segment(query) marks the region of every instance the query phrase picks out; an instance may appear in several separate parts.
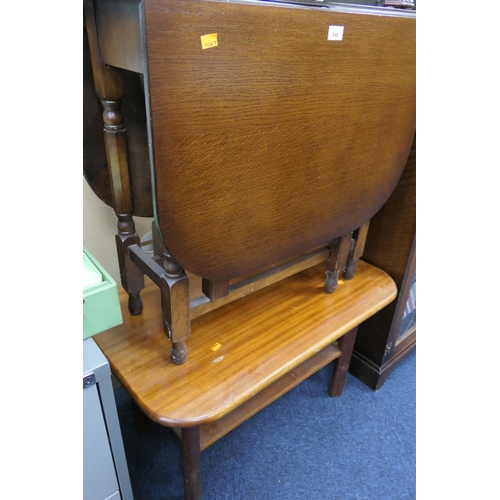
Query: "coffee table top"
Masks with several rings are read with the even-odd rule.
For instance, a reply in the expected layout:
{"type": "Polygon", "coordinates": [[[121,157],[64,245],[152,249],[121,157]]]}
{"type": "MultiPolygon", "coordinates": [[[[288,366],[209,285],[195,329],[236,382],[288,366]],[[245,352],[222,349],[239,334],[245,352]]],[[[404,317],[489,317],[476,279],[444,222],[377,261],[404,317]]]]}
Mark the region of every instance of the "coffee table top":
{"type": "Polygon", "coordinates": [[[153,420],[163,425],[174,427],[189,427],[214,421],[226,414],[337,339],[392,301],[398,293],[395,284],[385,272],[359,260],[354,280],[341,282],[335,294],[324,293],[324,265],[318,265],[233,302],[193,320],[191,336],[187,340],[189,355],[187,362],[181,366],[172,364],[170,357],[170,344],[164,334],[161,323],[161,311],[158,287],[149,281],[143,293],[144,311],[141,316],[133,317],[127,311],[127,296],[121,289],[120,294],[124,320],[123,324],[95,336],[94,340],[109,360],[112,371],[144,412],[153,420]]]}

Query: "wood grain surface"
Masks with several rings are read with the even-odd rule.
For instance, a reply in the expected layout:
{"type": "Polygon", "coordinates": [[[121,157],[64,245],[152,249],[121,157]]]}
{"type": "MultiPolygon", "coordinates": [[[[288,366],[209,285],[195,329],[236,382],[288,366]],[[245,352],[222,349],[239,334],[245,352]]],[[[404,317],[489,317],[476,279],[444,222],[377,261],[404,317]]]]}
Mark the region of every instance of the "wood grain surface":
{"type": "MultiPolygon", "coordinates": [[[[201,450],[205,449],[219,439],[277,399],[325,366],[337,358],[342,354],[336,345],[329,345],[307,360],[271,384],[241,405],[236,408],[219,419],[213,422],[200,426],[200,444],[201,450]]],[[[181,438],[181,428],[173,428],[179,438],[181,438]]]]}
{"type": "Polygon", "coordinates": [[[180,366],[172,364],[170,357],[170,344],[163,333],[158,286],[149,281],[142,295],[144,302],[144,314],[136,317],[129,315],[126,308],[127,295],[120,289],[124,323],[93,337],[109,361],[113,372],[145,414],[160,424],[173,427],[189,427],[213,422],[239,406],[349,331],[393,300],[396,295],[396,287],[389,275],[359,260],[355,279],[340,283],[335,294],[327,294],[323,291],[324,265],[315,266],[195,319],[192,323],[192,334],[187,340],[189,355],[187,362],[180,366]]]}
{"type": "Polygon", "coordinates": [[[359,227],[377,212],[394,189],[407,159],[415,129],[415,19],[336,12],[328,8],[302,8],[263,2],[258,4],[186,0],[146,0],[145,5],[155,162],[158,223],[167,248],[187,271],[213,280],[230,279],[302,253],[359,227]],[[329,25],[344,26],[342,41],[327,40],[329,25]],[[203,50],[200,36],[217,33],[217,45],[203,50]]]}

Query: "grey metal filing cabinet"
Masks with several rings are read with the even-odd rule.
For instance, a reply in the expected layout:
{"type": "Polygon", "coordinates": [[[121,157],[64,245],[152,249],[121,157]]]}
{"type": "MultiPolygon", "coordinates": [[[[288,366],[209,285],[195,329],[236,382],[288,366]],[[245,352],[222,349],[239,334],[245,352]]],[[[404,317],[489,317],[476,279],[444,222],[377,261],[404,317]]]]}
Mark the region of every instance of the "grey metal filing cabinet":
{"type": "Polygon", "coordinates": [[[83,341],[83,407],[84,411],[83,420],[83,500],[133,500],[132,492],[111,380],[111,371],[108,362],[92,338],[83,341]]]}

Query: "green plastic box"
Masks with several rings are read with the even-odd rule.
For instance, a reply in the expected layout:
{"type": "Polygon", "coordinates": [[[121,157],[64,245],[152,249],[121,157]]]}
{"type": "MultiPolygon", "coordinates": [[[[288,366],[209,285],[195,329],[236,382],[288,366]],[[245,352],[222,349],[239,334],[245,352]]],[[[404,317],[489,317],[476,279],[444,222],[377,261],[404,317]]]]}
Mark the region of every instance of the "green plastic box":
{"type": "Polygon", "coordinates": [[[83,247],[83,340],[122,323],[123,319],[121,311],[116,282],[113,279],[87,250],[83,247]]]}

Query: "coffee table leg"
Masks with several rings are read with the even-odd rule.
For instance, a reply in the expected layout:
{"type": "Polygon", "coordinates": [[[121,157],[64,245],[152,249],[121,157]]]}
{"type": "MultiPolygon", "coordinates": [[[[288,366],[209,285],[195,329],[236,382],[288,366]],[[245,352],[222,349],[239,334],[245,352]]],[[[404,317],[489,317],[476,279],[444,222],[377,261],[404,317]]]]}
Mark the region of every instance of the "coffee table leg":
{"type": "Polygon", "coordinates": [[[333,373],[328,392],[330,397],[336,397],[342,395],[351,358],[356,337],[358,327],[356,327],[341,337],[338,342],[338,346],[341,352],[341,356],[334,362],[334,366],[333,373]]]}
{"type": "Polygon", "coordinates": [[[200,500],[202,492],[201,483],[201,459],[200,436],[200,431],[199,427],[194,427],[190,428],[182,428],[182,443],[184,474],[185,498],[187,500],[200,500]]]}

